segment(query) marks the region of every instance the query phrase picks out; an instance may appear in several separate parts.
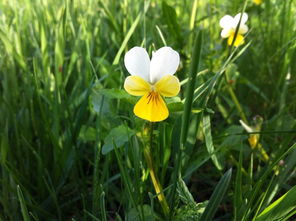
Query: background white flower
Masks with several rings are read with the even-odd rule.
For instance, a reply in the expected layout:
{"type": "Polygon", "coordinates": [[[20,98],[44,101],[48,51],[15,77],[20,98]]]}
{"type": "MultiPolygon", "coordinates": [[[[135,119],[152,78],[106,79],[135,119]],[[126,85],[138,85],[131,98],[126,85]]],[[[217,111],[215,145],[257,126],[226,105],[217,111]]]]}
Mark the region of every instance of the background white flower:
{"type": "Polygon", "coordinates": [[[247,13],[243,13],[242,17],[240,12],[234,17],[233,17],[229,15],[225,15],[225,16],[221,18],[219,23],[222,28],[221,35],[222,38],[228,38],[228,44],[231,45],[235,34],[236,29],[239,23],[241,17],[241,21],[238,29],[238,33],[234,42],[234,46],[238,46],[244,43],[244,39],[243,34],[244,34],[248,31],[248,27],[245,23],[247,22],[248,18],[248,17],[247,13]]]}

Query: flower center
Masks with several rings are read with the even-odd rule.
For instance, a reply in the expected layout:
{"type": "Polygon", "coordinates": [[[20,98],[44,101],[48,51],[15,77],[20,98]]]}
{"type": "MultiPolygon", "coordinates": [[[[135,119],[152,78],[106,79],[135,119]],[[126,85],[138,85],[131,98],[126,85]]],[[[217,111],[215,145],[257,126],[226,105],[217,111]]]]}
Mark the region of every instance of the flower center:
{"type": "Polygon", "coordinates": [[[156,91],[152,91],[148,94],[147,98],[148,100],[147,104],[148,104],[152,101],[153,102],[157,102],[158,98],[158,93],[156,91]]]}
{"type": "Polygon", "coordinates": [[[152,92],[156,92],[156,89],[154,85],[150,85],[150,91],[152,92]]]}

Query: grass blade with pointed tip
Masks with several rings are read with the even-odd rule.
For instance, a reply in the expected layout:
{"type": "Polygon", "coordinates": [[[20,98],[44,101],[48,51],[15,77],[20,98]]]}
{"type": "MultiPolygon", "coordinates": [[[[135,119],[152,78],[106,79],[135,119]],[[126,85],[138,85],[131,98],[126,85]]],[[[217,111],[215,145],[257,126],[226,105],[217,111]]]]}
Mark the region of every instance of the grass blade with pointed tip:
{"type": "Polygon", "coordinates": [[[269,221],[278,220],[285,217],[288,214],[292,211],[296,209],[296,186],[295,186],[291,189],[285,194],[269,206],[257,217],[256,217],[255,221],[263,221],[267,220],[269,221]]]}
{"type": "Polygon", "coordinates": [[[206,113],[203,117],[203,131],[205,139],[206,147],[209,154],[210,156],[211,154],[211,158],[214,164],[218,170],[222,170],[223,168],[222,164],[220,163],[219,159],[216,154],[215,151],[212,138],[211,131],[211,127],[210,116],[207,114],[206,113]]]}
{"type": "Polygon", "coordinates": [[[231,179],[232,169],[229,169],[223,176],[220,180],[215,189],[203,214],[202,213],[201,221],[212,221],[212,220],[219,205],[223,198],[224,194],[225,194],[228,187],[231,179]]]}
{"type": "Polygon", "coordinates": [[[29,221],[31,220],[29,216],[28,210],[26,205],[24,197],[21,190],[20,186],[17,186],[17,193],[18,197],[21,207],[21,211],[24,221],[29,221]]]}
{"type": "Polygon", "coordinates": [[[189,121],[190,117],[193,98],[193,96],[195,88],[196,77],[198,72],[201,55],[202,45],[202,31],[199,31],[199,32],[196,36],[194,45],[192,53],[192,56],[190,70],[189,74],[190,74],[188,81],[188,85],[186,89],[185,97],[186,97],[184,110],[182,122],[181,133],[181,143],[185,143],[187,136],[189,125],[189,121]]]}
{"type": "Polygon", "coordinates": [[[120,57],[130,38],[134,32],[139,22],[141,17],[142,17],[142,13],[140,13],[135,20],[131,26],[122,43],[120,48],[117,53],[114,60],[113,61],[112,65],[117,65],[119,62],[120,57]]]}
{"type": "Polygon", "coordinates": [[[242,176],[243,164],[242,166],[243,160],[243,145],[241,145],[240,150],[239,161],[235,179],[235,183],[234,198],[234,203],[233,201],[234,207],[234,220],[239,220],[239,214],[238,212],[242,202],[242,176]]]}
{"type": "MultiPolygon", "coordinates": [[[[190,119],[193,96],[195,89],[195,85],[196,77],[198,72],[200,59],[201,55],[202,45],[202,31],[199,31],[196,36],[194,46],[192,52],[192,59],[191,57],[192,62],[190,68],[190,69],[187,88],[185,95],[186,98],[184,110],[182,118],[181,130],[180,141],[176,151],[176,166],[174,171],[173,178],[174,182],[171,194],[171,199],[170,208],[174,208],[175,200],[176,189],[177,185],[178,177],[180,175],[182,154],[187,137],[188,130],[189,126],[189,119],[190,119]]],[[[172,216],[172,213],[169,215],[172,216]]]]}

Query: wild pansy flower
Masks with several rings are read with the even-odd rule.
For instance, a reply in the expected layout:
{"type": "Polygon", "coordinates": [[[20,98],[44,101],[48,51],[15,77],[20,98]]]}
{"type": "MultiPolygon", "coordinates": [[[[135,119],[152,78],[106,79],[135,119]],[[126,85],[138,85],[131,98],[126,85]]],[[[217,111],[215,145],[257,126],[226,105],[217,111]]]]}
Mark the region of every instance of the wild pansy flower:
{"type": "Polygon", "coordinates": [[[263,1],[264,0],[253,0],[253,1],[256,5],[260,5],[263,1]]]}
{"type": "Polygon", "coordinates": [[[124,84],[125,90],[130,94],[136,96],[142,96],[134,107],[134,114],[141,118],[152,122],[156,122],[164,120],[169,116],[169,112],[165,103],[162,97],[172,97],[177,95],[180,90],[180,84],[178,78],[172,75],[176,72],[179,65],[180,59],[178,52],[169,47],[163,47],[153,53],[151,61],[147,52],[144,48],[138,47],[134,47],[125,54],[124,61],[125,67],[131,75],[126,78],[124,84]]]}
{"type": "Polygon", "coordinates": [[[220,26],[222,27],[221,36],[223,38],[228,38],[228,45],[231,45],[235,34],[236,29],[240,21],[240,25],[238,29],[238,32],[235,40],[233,45],[236,47],[244,43],[244,39],[243,34],[244,34],[248,31],[248,27],[245,23],[247,22],[248,18],[248,17],[247,13],[243,13],[241,20],[241,22],[240,20],[241,14],[241,12],[234,17],[230,16],[231,15],[226,15],[220,19],[220,26]]]}

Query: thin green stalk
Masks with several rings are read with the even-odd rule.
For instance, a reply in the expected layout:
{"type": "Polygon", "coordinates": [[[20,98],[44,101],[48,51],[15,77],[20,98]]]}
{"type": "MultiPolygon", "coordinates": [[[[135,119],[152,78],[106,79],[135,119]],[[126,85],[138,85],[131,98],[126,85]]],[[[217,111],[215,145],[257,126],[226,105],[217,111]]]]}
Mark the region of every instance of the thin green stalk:
{"type": "MultiPolygon", "coordinates": [[[[96,137],[97,141],[95,146],[94,149],[94,158],[95,156],[94,163],[93,183],[93,188],[92,207],[92,213],[96,215],[97,214],[96,211],[99,211],[99,201],[100,195],[102,195],[103,194],[101,185],[99,179],[99,168],[100,158],[101,148],[102,146],[100,142],[99,143],[100,137],[100,133],[98,132],[96,137]]],[[[103,95],[102,99],[99,113],[97,123],[98,121],[98,131],[101,131],[101,116],[103,104],[105,98],[103,95]]]]}
{"type": "MultiPolygon", "coordinates": [[[[237,97],[234,92],[233,88],[228,84],[228,86],[227,89],[237,109],[241,118],[244,122],[248,123],[246,116],[243,110],[237,97]]],[[[225,72],[225,76],[227,76],[227,74],[226,74],[227,72],[225,72]]],[[[226,82],[228,83],[228,81],[226,82]]]]}
{"type": "Polygon", "coordinates": [[[143,7],[143,34],[144,38],[143,36],[144,40],[144,47],[146,48],[147,45],[145,44],[147,43],[146,36],[146,0],[144,0],[143,7]]]}
{"type": "MultiPolygon", "coordinates": [[[[233,90],[233,89],[229,83],[228,85],[229,79],[226,70],[224,74],[227,85],[227,89],[238,111],[242,120],[246,123],[248,123],[246,116],[240,104],[238,99],[237,99],[236,95],[233,90]]],[[[245,0],[245,2],[243,8],[241,12],[241,16],[240,17],[239,22],[235,31],[235,33],[230,47],[228,52],[228,56],[226,57],[229,57],[234,45],[234,43],[238,34],[238,32],[240,25],[243,13],[244,13],[247,4],[247,0],[245,0]]]]}
{"type": "MultiPolygon", "coordinates": [[[[245,123],[249,124],[245,114],[236,95],[233,89],[229,83],[228,85],[229,80],[226,70],[225,73],[225,78],[227,86],[227,89],[230,95],[230,96],[234,103],[238,111],[241,118],[245,123]]],[[[267,162],[269,160],[269,156],[265,150],[259,142],[256,146],[256,147],[259,151],[262,156],[264,161],[267,162]]]]}
{"type": "Polygon", "coordinates": [[[196,15],[197,14],[198,0],[194,0],[192,4],[192,9],[190,19],[189,29],[192,31],[194,27],[195,23],[196,15]]]}
{"type": "Polygon", "coordinates": [[[150,149],[152,149],[153,145],[153,124],[151,121],[150,126],[150,148],[149,145],[146,145],[144,149],[144,156],[149,170],[150,176],[152,182],[157,195],[159,201],[162,207],[163,211],[166,216],[169,214],[169,207],[164,194],[163,191],[163,190],[153,166],[153,160],[152,155],[150,149]]]}

